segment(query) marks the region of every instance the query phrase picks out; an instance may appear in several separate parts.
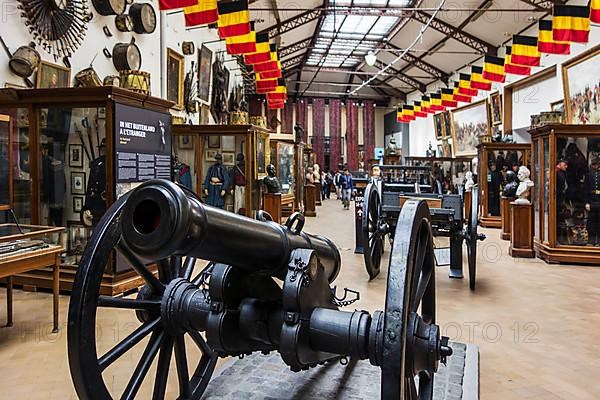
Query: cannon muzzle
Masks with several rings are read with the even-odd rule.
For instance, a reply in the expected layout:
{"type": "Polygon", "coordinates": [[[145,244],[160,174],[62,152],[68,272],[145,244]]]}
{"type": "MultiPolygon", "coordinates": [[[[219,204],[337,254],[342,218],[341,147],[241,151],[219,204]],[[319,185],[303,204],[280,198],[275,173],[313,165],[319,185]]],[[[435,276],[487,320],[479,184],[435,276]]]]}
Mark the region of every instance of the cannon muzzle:
{"type": "Polygon", "coordinates": [[[255,220],[203,204],[196,195],[166,180],[153,180],[145,183],[133,190],[122,212],[121,223],[123,238],[130,249],[141,257],[151,260],[159,260],[174,255],[184,255],[233,266],[247,271],[279,277],[283,277],[290,261],[290,254],[294,249],[303,248],[315,250],[330,282],[336,279],[342,260],[335,244],[326,238],[307,234],[273,222],[264,222],[255,220]]]}

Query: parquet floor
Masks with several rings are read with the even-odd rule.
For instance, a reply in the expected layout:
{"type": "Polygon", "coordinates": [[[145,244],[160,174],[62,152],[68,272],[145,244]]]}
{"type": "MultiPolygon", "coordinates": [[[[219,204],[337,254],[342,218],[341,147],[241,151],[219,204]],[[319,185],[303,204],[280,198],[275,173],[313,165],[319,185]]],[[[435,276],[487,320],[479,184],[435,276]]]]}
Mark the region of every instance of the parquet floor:
{"type": "MultiPolygon", "coordinates": [[[[468,280],[448,280],[446,268],[438,268],[436,273],[438,318],[443,333],[453,340],[476,343],[481,354],[481,398],[486,400],[527,399],[600,399],[600,268],[550,265],[537,260],[518,260],[508,257],[508,242],[499,240],[499,230],[483,230],[489,238],[479,246],[477,290],[471,293],[468,288],[468,280]]],[[[51,294],[15,292],[15,327],[0,329],[0,399],[76,399],[67,362],[66,333],[67,296],[61,296],[61,333],[51,334],[51,294]]],[[[381,275],[372,282],[368,282],[361,255],[354,255],[354,215],[352,211],[343,211],[341,203],[329,199],[318,210],[318,217],[307,220],[305,231],[330,236],[342,250],[343,270],[337,282],[338,288],[349,287],[361,291],[361,301],[354,306],[372,311],[382,307],[385,294],[387,261],[381,275]]],[[[138,327],[136,317],[129,311],[99,312],[98,319],[98,345],[101,354],[138,327]]],[[[139,344],[135,352],[129,353],[104,373],[105,380],[117,398],[125,386],[143,348],[139,344]]],[[[177,380],[174,373],[169,380],[168,399],[177,398],[177,380]]],[[[5,301],[7,293],[2,289],[0,293],[0,322],[6,319],[5,301]]],[[[138,398],[151,398],[151,379],[147,379],[138,398]]],[[[195,361],[190,349],[190,366],[195,361]]]]}

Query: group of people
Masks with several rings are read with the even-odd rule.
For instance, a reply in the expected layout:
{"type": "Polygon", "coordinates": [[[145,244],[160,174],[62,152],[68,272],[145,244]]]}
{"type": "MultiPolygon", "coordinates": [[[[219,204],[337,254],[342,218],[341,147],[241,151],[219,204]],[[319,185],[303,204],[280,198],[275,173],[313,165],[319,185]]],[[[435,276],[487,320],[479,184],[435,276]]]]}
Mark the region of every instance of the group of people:
{"type": "Polygon", "coordinates": [[[571,98],[571,107],[572,123],[583,124],[596,124],[600,123],[600,82],[593,87],[594,88],[587,87],[581,92],[574,94],[571,98]]]}
{"type": "Polygon", "coordinates": [[[354,188],[352,177],[347,166],[339,165],[335,173],[327,169],[320,172],[320,168],[318,164],[314,164],[313,167],[307,168],[306,180],[306,184],[310,184],[321,183],[321,199],[323,200],[331,198],[331,194],[332,184],[335,190],[337,200],[342,201],[344,209],[349,210],[350,206],[350,202],[354,188]]]}

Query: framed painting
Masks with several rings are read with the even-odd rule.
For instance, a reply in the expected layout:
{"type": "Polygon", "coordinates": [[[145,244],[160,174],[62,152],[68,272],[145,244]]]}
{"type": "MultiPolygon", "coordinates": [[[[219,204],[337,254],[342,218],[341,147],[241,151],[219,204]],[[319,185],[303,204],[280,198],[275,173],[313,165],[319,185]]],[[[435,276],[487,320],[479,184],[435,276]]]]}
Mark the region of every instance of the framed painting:
{"type": "Polygon", "coordinates": [[[224,152],[222,155],[223,159],[223,165],[228,166],[233,166],[235,165],[236,157],[235,153],[231,152],[232,153],[228,153],[224,152]]]}
{"type": "Polygon", "coordinates": [[[490,130],[488,112],[489,112],[487,100],[482,100],[454,110],[451,113],[451,133],[454,152],[455,156],[477,156],[477,146],[481,136],[490,136],[490,130]]]}
{"type": "Polygon", "coordinates": [[[85,186],[86,184],[86,176],[85,172],[71,172],[71,193],[74,195],[84,195],[86,190],[85,186]]]}
{"type": "Polygon", "coordinates": [[[70,144],[69,147],[69,167],[78,168],[84,167],[83,166],[83,146],[78,144],[70,144]]]}
{"type": "Polygon", "coordinates": [[[565,107],[567,119],[567,123],[580,125],[587,124],[600,124],[600,96],[598,96],[598,86],[600,82],[600,45],[597,45],[587,51],[572,59],[563,64],[562,70],[565,107]]]}
{"type": "Polygon", "coordinates": [[[259,179],[261,179],[267,175],[266,168],[269,163],[270,153],[270,148],[269,137],[268,133],[258,132],[256,139],[255,157],[256,161],[255,176],[259,179]]]}
{"type": "Polygon", "coordinates": [[[446,138],[450,136],[451,128],[451,120],[450,111],[446,111],[442,113],[442,119],[443,129],[442,127],[444,138],[446,138]]]}
{"type": "Polygon", "coordinates": [[[193,137],[190,135],[180,135],[178,138],[179,149],[185,150],[189,150],[193,149],[193,137]]]}
{"type": "Polygon", "coordinates": [[[36,88],[66,88],[70,87],[70,81],[71,69],[59,65],[50,63],[45,61],[41,61],[38,66],[36,81],[36,88]]]}
{"type": "Polygon", "coordinates": [[[84,197],[80,196],[73,196],[72,201],[73,199],[73,212],[75,213],[79,213],[82,211],[84,202],[84,197]]]}
{"type": "Polygon", "coordinates": [[[439,141],[440,140],[445,136],[443,128],[444,128],[444,123],[442,113],[437,113],[439,114],[434,114],[433,118],[436,137],[439,141]]]}
{"type": "Polygon", "coordinates": [[[219,136],[209,136],[208,139],[208,147],[211,148],[220,148],[221,146],[221,137],[219,136]]]}
{"type": "Polygon", "coordinates": [[[198,96],[202,101],[209,102],[210,87],[212,68],[212,60],[213,54],[211,50],[203,44],[198,56],[199,57],[198,64],[198,96]]]}
{"type": "Polygon", "coordinates": [[[502,125],[502,96],[499,92],[495,92],[490,95],[490,117],[491,125],[493,126],[502,125]]]}
{"type": "Polygon", "coordinates": [[[169,48],[167,50],[167,99],[177,104],[174,108],[183,109],[184,95],[183,87],[184,73],[184,57],[180,54],[169,48]]]}

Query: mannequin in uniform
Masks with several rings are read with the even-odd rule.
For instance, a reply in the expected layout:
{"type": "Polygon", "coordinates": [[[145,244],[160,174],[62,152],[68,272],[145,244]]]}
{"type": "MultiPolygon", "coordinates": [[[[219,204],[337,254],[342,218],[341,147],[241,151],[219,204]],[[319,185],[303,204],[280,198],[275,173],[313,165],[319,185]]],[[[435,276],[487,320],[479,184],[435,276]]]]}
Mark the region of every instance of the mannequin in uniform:
{"type": "Polygon", "coordinates": [[[102,139],[99,147],[99,156],[90,163],[90,176],[88,181],[84,207],[83,208],[83,221],[91,221],[92,226],[96,225],[104,214],[106,210],[106,139],[102,139]]]}
{"type": "Polygon", "coordinates": [[[222,164],[222,155],[218,152],[215,157],[216,162],[209,168],[203,184],[204,193],[207,197],[205,201],[208,205],[220,208],[224,208],[225,203],[224,199],[229,180],[229,175],[226,169],[222,164]]]}
{"type": "Polygon", "coordinates": [[[263,184],[266,189],[267,193],[272,194],[280,193],[281,189],[280,184],[276,175],[275,167],[272,163],[267,166],[267,171],[268,175],[263,180],[263,184]]]}
{"type": "Polygon", "coordinates": [[[497,163],[491,162],[489,166],[488,179],[488,211],[491,216],[500,216],[500,189],[502,182],[502,177],[501,173],[497,169],[497,163]]]}
{"type": "Polygon", "coordinates": [[[245,158],[243,154],[239,153],[236,158],[237,164],[232,168],[231,173],[231,179],[234,186],[233,192],[234,200],[234,212],[239,214],[241,210],[245,208],[245,187],[246,183],[245,168],[245,158]]]}
{"type": "Polygon", "coordinates": [[[600,246],[600,155],[594,155],[591,161],[591,168],[586,178],[585,186],[586,186],[585,196],[586,201],[585,208],[588,213],[587,225],[588,235],[589,235],[588,244],[595,246],[600,246]]]}

